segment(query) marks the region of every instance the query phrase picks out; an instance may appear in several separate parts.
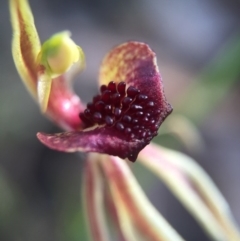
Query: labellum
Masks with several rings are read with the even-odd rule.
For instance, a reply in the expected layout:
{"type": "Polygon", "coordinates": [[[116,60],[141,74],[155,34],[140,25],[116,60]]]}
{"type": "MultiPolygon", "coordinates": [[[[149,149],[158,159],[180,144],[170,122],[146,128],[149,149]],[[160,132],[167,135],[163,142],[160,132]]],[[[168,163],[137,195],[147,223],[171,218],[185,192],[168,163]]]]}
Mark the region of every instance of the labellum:
{"type": "Polygon", "coordinates": [[[155,136],[160,125],[155,123],[159,118],[161,111],[147,95],[141,94],[140,90],[132,86],[126,88],[126,83],[124,82],[116,83],[112,81],[107,85],[100,86],[101,94],[94,97],[92,103],[88,103],[85,111],[79,114],[85,128],[91,127],[95,125],[104,125],[114,129],[125,134],[127,139],[131,140],[133,139],[144,140],[148,142],[155,136]]]}

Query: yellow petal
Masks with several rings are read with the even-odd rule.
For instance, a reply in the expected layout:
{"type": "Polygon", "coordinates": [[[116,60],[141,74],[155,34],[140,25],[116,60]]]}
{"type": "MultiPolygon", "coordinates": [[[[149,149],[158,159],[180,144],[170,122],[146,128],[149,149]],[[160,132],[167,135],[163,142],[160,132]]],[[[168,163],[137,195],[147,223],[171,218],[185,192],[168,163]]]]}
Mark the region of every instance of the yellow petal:
{"type": "Polygon", "coordinates": [[[20,76],[28,89],[33,96],[37,99],[37,78],[36,63],[36,59],[41,47],[37,31],[36,30],[32,13],[27,0],[10,0],[10,5],[11,19],[13,31],[12,51],[15,64],[20,76]]]}

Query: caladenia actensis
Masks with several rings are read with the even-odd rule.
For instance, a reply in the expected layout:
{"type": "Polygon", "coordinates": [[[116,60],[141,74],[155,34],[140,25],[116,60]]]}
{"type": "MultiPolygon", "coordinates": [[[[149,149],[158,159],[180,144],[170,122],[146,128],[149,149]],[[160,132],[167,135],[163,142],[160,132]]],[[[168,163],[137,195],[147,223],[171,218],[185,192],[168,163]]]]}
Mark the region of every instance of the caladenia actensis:
{"type": "Polygon", "coordinates": [[[158,68],[155,54],[147,44],[133,41],[122,44],[116,47],[106,55],[100,67],[99,84],[99,92],[86,106],[71,88],[71,72],[73,67],[81,71],[85,66],[84,51],[73,42],[68,31],[57,33],[41,45],[35,25],[32,13],[27,0],[9,0],[13,33],[13,40],[12,49],[15,65],[23,81],[44,114],[66,132],[54,134],[37,133],[37,137],[45,145],[56,150],[66,152],[87,152],[85,163],[86,167],[83,173],[83,187],[84,207],[89,228],[92,239],[98,241],[105,241],[109,240],[108,228],[105,221],[106,211],[116,227],[122,240],[134,240],[179,241],[183,239],[168,223],[150,202],[139,185],[131,171],[130,162],[138,161],[159,177],[195,218],[213,240],[225,240],[236,241],[240,239],[238,230],[233,221],[227,203],[210,178],[194,160],[184,154],[150,143],[153,138],[158,134],[159,127],[172,110],[164,94],[162,80],[158,68]]]}

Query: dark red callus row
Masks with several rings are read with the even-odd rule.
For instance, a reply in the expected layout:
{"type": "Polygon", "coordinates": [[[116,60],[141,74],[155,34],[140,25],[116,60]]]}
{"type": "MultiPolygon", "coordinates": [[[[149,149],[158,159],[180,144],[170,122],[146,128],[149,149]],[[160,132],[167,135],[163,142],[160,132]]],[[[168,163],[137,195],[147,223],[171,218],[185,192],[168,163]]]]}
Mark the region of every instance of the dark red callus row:
{"type": "Polygon", "coordinates": [[[159,126],[157,122],[159,118],[160,114],[160,109],[156,107],[154,101],[149,99],[147,95],[142,94],[137,88],[131,86],[126,89],[126,82],[121,82],[117,84],[113,81],[108,84],[108,86],[104,85],[100,86],[100,94],[94,97],[92,103],[88,103],[86,108],[84,112],[80,113],[80,117],[83,122],[85,128],[87,128],[96,125],[106,125],[110,128],[115,128],[116,130],[126,134],[126,138],[135,139],[150,141],[157,133],[159,126]]]}

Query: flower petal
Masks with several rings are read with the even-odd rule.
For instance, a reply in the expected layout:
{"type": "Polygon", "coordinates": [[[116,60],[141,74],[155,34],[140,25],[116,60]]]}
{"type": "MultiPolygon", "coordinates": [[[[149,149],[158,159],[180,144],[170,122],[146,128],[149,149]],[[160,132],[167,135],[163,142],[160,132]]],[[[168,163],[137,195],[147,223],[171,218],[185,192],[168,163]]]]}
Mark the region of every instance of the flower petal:
{"type": "MultiPolygon", "coordinates": [[[[110,193],[110,190],[105,190],[105,207],[106,205],[107,212],[110,216],[112,221],[113,221],[114,225],[116,228],[119,235],[119,240],[124,241],[132,240],[127,238],[129,237],[126,237],[126,233],[122,232],[124,231],[121,226],[123,223],[119,218],[119,208],[118,210],[119,203],[114,201],[110,193]]],[[[107,179],[106,178],[106,183],[109,183],[107,179]]]]}
{"type": "Polygon", "coordinates": [[[90,151],[108,154],[118,156],[122,158],[127,158],[132,161],[136,160],[138,154],[157,134],[158,129],[166,117],[170,114],[172,110],[171,106],[167,102],[164,94],[162,81],[156,63],[155,53],[145,44],[137,42],[130,42],[119,46],[112,50],[104,60],[100,73],[100,79],[105,79],[107,83],[112,78],[116,77],[115,82],[111,82],[106,86],[101,86],[101,93],[93,98],[92,103],[88,103],[86,111],[80,113],[80,117],[83,122],[84,132],[70,133],[52,135],[40,134],[38,136],[41,141],[49,147],[53,149],[69,152],[80,151],[90,152],[90,151]],[[122,82],[118,81],[125,80],[122,82]]]}
{"type": "Polygon", "coordinates": [[[240,240],[240,234],[234,222],[228,205],[226,201],[211,179],[197,163],[189,157],[181,153],[152,144],[151,144],[143,150],[139,156],[139,161],[160,177],[173,193],[183,204],[196,219],[211,237],[215,240],[226,240],[233,241],[240,240]]]}
{"type": "Polygon", "coordinates": [[[79,117],[79,113],[84,110],[85,106],[81,101],[81,99],[73,92],[68,80],[65,75],[62,75],[52,80],[51,92],[50,93],[47,110],[47,116],[62,128],[66,130],[76,130],[80,129],[81,121],[79,117]]]}
{"type": "Polygon", "coordinates": [[[98,166],[97,160],[99,159],[99,155],[93,154],[88,155],[83,179],[83,189],[84,207],[86,214],[90,233],[94,241],[108,241],[109,239],[107,230],[106,223],[103,211],[104,207],[103,200],[104,187],[103,186],[103,179],[101,176],[101,172],[98,166]]]}
{"type": "Polygon", "coordinates": [[[39,104],[42,112],[44,113],[47,110],[50,93],[51,92],[52,80],[51,76],[47,75],[49,74],[46,74],[39,76],[37,85],[38,101],[39,104]]]}
{"type": "MultiPolygon", "coordinates": [[[[119,219],[122,221],[127,219],[127,226],[128,230],[132,231],[129,226],[130,225],[134,224],[139,234],[147,238],[147,240],[156,241],[183,241],[179,234],[174,230],[148,200],[141,188],[138,184],[136,180],[125,161],[115,157],[107,157],[111,160],[107,161],[101,158],[101,163],[105,174],[108,181],[113,199],[115,203],[120,204],[120,210],[118,210],[119,219]]],[[[123,222],[122,224],[123,229],[125,229],[123,222]]]]}
{"type": "Polygon", "coordinates": [[[129,141],[125,141],[124,133],[120,132],[116,132],[115,128],[108,128],[104,127],[102,128],[98,128],[76,132],[67,132],[55,134],[51,134],[39,133],[37,135],[38,139],[44,144],[50,148],[55,150],[67,152],[74,152],[78,151],[85,152],[95,152],[118,156],[124,159],[127,158],[132,161],[135,161],[139,152],[146,144],[144,141],[135,140],[129,141]]]}
{"type": "MultiPolygon", "coordinates": [[[[79,113],[84,110],[85,106],[81,103],[80,98],[72,91],[69,81],[65,74],[53,79],[53,76],[48,75],[44,76],[45,67],[37,64],[37,59],[41,50],[41,46],[37,32],[35,27],[34,20],[30,7],[27,0],[10,0],[10,8],[13,32],[13,36],[12,51],[15,64],[20,76],[28,89],[37,102],[38,100],[38,93],[40,98],[40,102],[43,112],[47,107],[46,115],[61,127],[67,130],[79,129],[80,127],[81,121],[79,117],[79,113]],[[39,85],[37,84],[40,79],[39,85]]],[[[81,69],[84,65],[84,57],[83,53],[79,47],[76,47],[76,51],[79,52],[79,63],[77,63],[81,69]]]]}
{"type": "Polygon", "coordinates": [[[36,62],[37,56],[41,48],[41,46],[37,31],[36,30],[32,13],[27,0],[10,0],[10,6],[11,18],[12,22],[13,34],[12,51],[15,64],[20,76],[28,89],[33,96],[37,99],[37,93],[36,89],[37,81],[37,73],[36,69],[37,67],[36,62]]]}
{"type": "Polygon", "coordinates": [[[114,81],[118,83],[122,81],[126,82],[128,86],[133,86],[141,91],[141,93],[146,95],[155,102],[162,112],[162,116],[166,117],[172,110],[172,107],[167,102],[164,93],[162,80],[158,69],[156,55],[146,44],[138,42],[128,42],[114,48],[104,59],[101,66],[99,80],[101,85],[103,84],[107,85],[110,81],[114,81]]]}
{"type": "MultiPolygon", "coordinates": [[[[97,152],[127,158],[132,161],[136,160],[138,154],[157,134],[158,129],[166,117],[170,114],[172,110],[171,106],[167,102],[163,90],[162,81],[156,65],[156,60],[155,55],[146,44],[135,42],[129,42],[118,47],[111,52],[109,56],[105,58],[104,63],[110,61],[111,64],[117,64],[113,67],[121,70],[122,66],[121,61],[112,61],[113,56],[117,57],[118,49],[123,51],[126,62],[124,66],[129,68],[132,71],[125,83],[118,84],[113,82],[101,89],[101,93],[93,98],[93,102],[88,104],[86,111],[81,111],[80,116],[85,128],[83,132],[55,134],[56,135],[38,134],[39,139],[46,145],[52,149],[69,152],[79,151],[90,152],[97,152]],[[126,83],[131,86],[126,89],[126,83]],[[130,60],[125,58],[130,55],[130,60]],[[130,54],[135,54],[135,58],[130,54]]],[[[107,68],[104,73],[111,70],[107,68]]],[[[77,116],[74,111],[76,123],[77,116]]],[[[60,101],[56,101],[58,107],[60,101]]],[[[103,64],[102,68],[108,66],[103,64]]],[[[57,100],[62,98],[57,96],[57,100]]]]}

